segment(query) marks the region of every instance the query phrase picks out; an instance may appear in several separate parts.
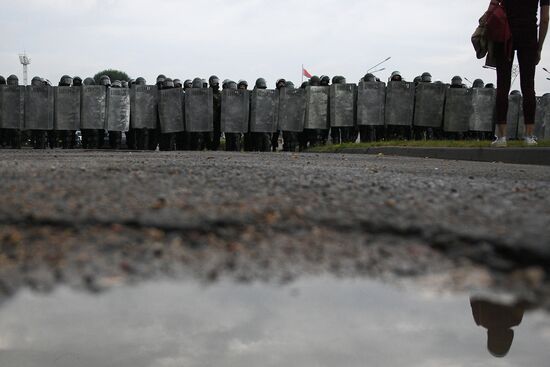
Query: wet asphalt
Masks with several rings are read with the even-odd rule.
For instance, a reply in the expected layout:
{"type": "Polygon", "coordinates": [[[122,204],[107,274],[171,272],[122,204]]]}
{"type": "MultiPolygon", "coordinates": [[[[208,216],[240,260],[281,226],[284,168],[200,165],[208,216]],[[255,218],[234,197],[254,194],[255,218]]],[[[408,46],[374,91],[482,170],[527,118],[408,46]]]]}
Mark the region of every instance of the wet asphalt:
{"type": "Polygon", "coordinates": [[[160,276],[194,276],[209,282],[227,274],[240,281],[289,281],[303,274],[331,273],[341,276],[407,277],[438,273],[446,275],[457,287],[468,286],[470,275],[478,282],[522,287],[526,284],[549,299],[547,271],[550,265],[550,167],[438,160],[418,158],[332,154],[189,152],[63,151],[3,150],[0,154],[0,291],[9,295],[24,285],[39,290],[49,290],[61,282],[98,291],[113,284],[160,276]],[[493,278],[485,273],[500,274],[493,278]]]}

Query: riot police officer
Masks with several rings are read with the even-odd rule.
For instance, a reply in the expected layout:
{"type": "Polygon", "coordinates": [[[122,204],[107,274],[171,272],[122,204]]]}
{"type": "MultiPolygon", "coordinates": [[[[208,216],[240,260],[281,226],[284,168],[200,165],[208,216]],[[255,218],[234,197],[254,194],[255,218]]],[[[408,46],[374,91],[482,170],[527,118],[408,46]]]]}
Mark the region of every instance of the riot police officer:
{"type": "MultiPolygon", "coordinates": [[[[283,129],[282,133],[283,137],[283,151],[288,152],[294,152],[298,146],[299,144],[299,134],[298,132],[288,131],[284,131],[283,129]]],[[[295,89],[295,84],[291,81],[286,81],[285,87],[287,90],[294,89],[295,89]]]]}
{"type": "Polygon", "coordinates": [[[483,80],[481,79],[475,79],[472,85],[472,88],[484,88],[485,86],[485,84],[483,80]]]}
{"type": "MultiPolygon", "coordinates": [[[[43,130],[36,130],[32,129],[31,132],[31,142],[34,149],[45,149],[47,142],[47,131],[43,130]]],[[[39,87],[44,86],[44,80],[38,76],[32,77],[31,84],[32,86],[39,87]]],[[[53,148],[55,147],[53,143],[51,146],[53,148]]]]}
{"type": "Polygon", "coordinates": [[[183,90],[185,91],[189,89],[193,88],[193,81],[190,79],[188,79],[183,82],[183,90]]]}
{"type": "Polygon", "coordinates": [[[451,81],[450,89],[451,88],[462,88],[464,87],[462,78],[459,76],[454,76],[451,81]]]}
{"type": "MultiPolygon", "coordinates": [[[[159,144],[161,131],[160,128],[160,119],[157,110],[157,114],[156,129],[148,129],[148,149],[153,151],[156,150],[159,144]]],[[[159,74],[156,79],[156,86],[159,91],[162,89],[166,76],[162,74],[159,74]]]]}
{"type": "MultiPolygon", "coordinates": [[[[95,131],[96,136],[92,137],[93,145],[97,144],[97,146],[93,148],[95,148],[102,149],[105,145],[105,141],[106,133],[105,129],[99,129],[95,131]]],[[[100,78],[99,85],[100,85],[104,87],[108,93],[108,89],[111,88],[111,81],[110,77],[106,75],[102,75],[100,78]]]]}
{"type": "Polygon", "coordinates": [[[391,82],[395,81],[399,82],[404,80],[403,79],[401,73],[398,71],[393,71],[391,75],[389,81],[391,82]]]}
{"type": "MultiPolygon", "coordinates": [[[[253,135],[250,130],[250,116],[249,119],[248,124],[248,128],[247,130],[243,135],[242,143],[244,151],[249,152],[254,150],[254,140],[253,135]]],[[[242,79],[238,81],[237,88],[240,90],[248,90],[248,82],[242,79]]]]}
{"type": "MultiPolygon", "coordinates": [[[[272,151],[275,152],[277,151],[279,143],[279,139],[280,133],[277,129],[272,135],[271,137],[271,141],[272,151]]],[[[276,90],[280,93],[282,88],[286,88],[286,80],[281,78],[282,79],[277,80],[276,85],[276,90]]]]}
{"type": "MultiPolygon", "coordinates": [[[[134,145],[136,149],[140,150],[144,150],[148,149],[149,145],[148,140],[149,133],[149,129],[145,128],[132,128],[133,132],[133,140],[131,136],[130,138],[134,141],[129,144],[129,149],[132,149],[132,145],[134,145]]],[[[146,79],[142,77],[137,77],[135,80],[135,86],[146,86],[147,84],[146,79]]],[[[129,112],[132,113],[132,111],[129,112]]]]}
{"type": "Polygon", "coordinates": [[[432,81],[432,75],[428,72],[424,72],[421,76],[421,82],[426,83],[431,83],[432,81]]]}
{"type": "MultiPolygon", "coordinates": [[[[175,134],[173,133],[162,133],[161,131],[160,137],[159,150],[164,151],[169,151],[174,150],[174,144],[175,134]]],[[[166,78],[163,83],[161,87],[162,90],[174,89],[175,87],[173,80],[170,78],[166,78]]]]}
{"type": "MultiPolygon", "coordinates": [[[[7,145],[14,149],[21,149],[22,134],[20,129],[4,129],[4,136],[7,141],[7,145]]],[[[17,76],[13,74],[7,77],[6,84],[9,86],[19,86],[19,81],[17,76]]]]}
{"type": "MultiPolygon", "coordinates": [[[[240,151],[241,143],[241,133],[235,133],[225,132],[225,151],[240,151]]],[[[222,85],[222,89],[233,90],[238,90],[238,84],[231,80],[225,80],[222,85]]]]}
{"type": "MultiPolygon", "coordinates": [[[[190,132],[186,134],[188,141],[186,145],[191,150],[203,150],[205,146],[204,134],[199,132],[190,132]]],[[[194,78],[191,84],[191,88],[196,89],[200,89],[204,88],[204,84],[202,78],[194,78]]]]}
{"type": "MultiPolygon", "coordinates": [[[[122,132],[120,131],[108,131],[108,136],[109,144],[110,148],[115,150],[120,149],[121,145],[122,137],[122,132]]],[[[112,83],[111,88],[119,89],[123,88],[122,83],[122,81],[117,80],[112,83]]]]}
{"type": "Polygon", "coordinates": [[[218,77],[212,74],[209,79],[208,83],[213,93],[213,133],[204,133],[207,149],[215,151],[219,149],[220,142],[221,136],[221,102],[220,81],[218,77]]]}
{"type": "MultiPolygon", "coordinates": [[[[61,140],[63,149],[73,149],[75,141],[75,135],[76,131],[72,130],[61,130],[56,132],[61,140]]],[[[74,79],[67,75],[63,75],[58,84],[59,87],[70,87],[74,85],[74,79]]],[[[81,84],[81,79],[80,82],[81,84]]]]}
{"type": "MultiPolygon", "coordinates": [[[[264,133],[256,132],[252,134],[254,142],[254,151],[269,152],[271,149],[271,133],[264,133]]],[[[254,89],[267,89],[267,84],[265,78],[257,78],[254,89]]]]}

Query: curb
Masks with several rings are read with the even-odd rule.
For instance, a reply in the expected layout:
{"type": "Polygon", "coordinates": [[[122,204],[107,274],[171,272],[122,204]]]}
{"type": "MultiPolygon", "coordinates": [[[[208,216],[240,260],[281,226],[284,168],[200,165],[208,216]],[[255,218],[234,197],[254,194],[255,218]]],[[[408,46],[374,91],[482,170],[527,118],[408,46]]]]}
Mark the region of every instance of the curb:
{"type": "Polygon", "coordinates": [[[550,148],[447,148],[443,148],[435,147],[431,148],[417,147],[374,147],[370,148],[342,148],[333,153],[357,154],[400,156],[450,160],[474,161],[483,162],[497,162],[515,164],[540,165],[550,166],[550,148]]]}

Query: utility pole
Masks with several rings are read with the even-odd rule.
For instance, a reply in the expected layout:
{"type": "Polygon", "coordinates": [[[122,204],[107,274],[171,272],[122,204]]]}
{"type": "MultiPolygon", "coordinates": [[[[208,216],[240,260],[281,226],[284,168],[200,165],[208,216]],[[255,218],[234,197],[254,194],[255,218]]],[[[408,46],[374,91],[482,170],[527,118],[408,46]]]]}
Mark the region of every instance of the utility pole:
{"type": "Polygon", "coordinates": [[[19,58],[20,62],[23,66],[23,85],[25,85],[25,87],[28,83],[28,65],[32,64],[31,63],[31,59],[26,55],[26,52],[23,52],[25,53],[19,55],[19,58]]]}

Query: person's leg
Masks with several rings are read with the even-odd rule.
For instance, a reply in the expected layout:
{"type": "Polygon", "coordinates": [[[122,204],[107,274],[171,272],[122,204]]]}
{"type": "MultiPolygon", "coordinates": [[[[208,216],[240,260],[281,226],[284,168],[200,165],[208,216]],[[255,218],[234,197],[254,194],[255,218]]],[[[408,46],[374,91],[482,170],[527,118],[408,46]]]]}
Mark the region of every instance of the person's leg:
{"type": "Polygon", "coordinates": [[[531,47],[522,47],[518,49],[518,59],[520,70],[521,87],[523,98],[523,104],[525,127],[525,135],[529,137],[533,136],[536,106],[535,85],[535,75],[536,67],[537,49],[535,44],[531,47]]]}
{"type": "Polygon", "coordinates": [[[511,85],[511,76],[513,61],[513,56],[510,61],[506,56],[505,48],[503,44],[495,45],[495,52],[497,55],[497,98],[496,102],[497,106],[496,110],[498,137],[506,137],[506,129],[508,105],[508,97],[511,85]]]}

